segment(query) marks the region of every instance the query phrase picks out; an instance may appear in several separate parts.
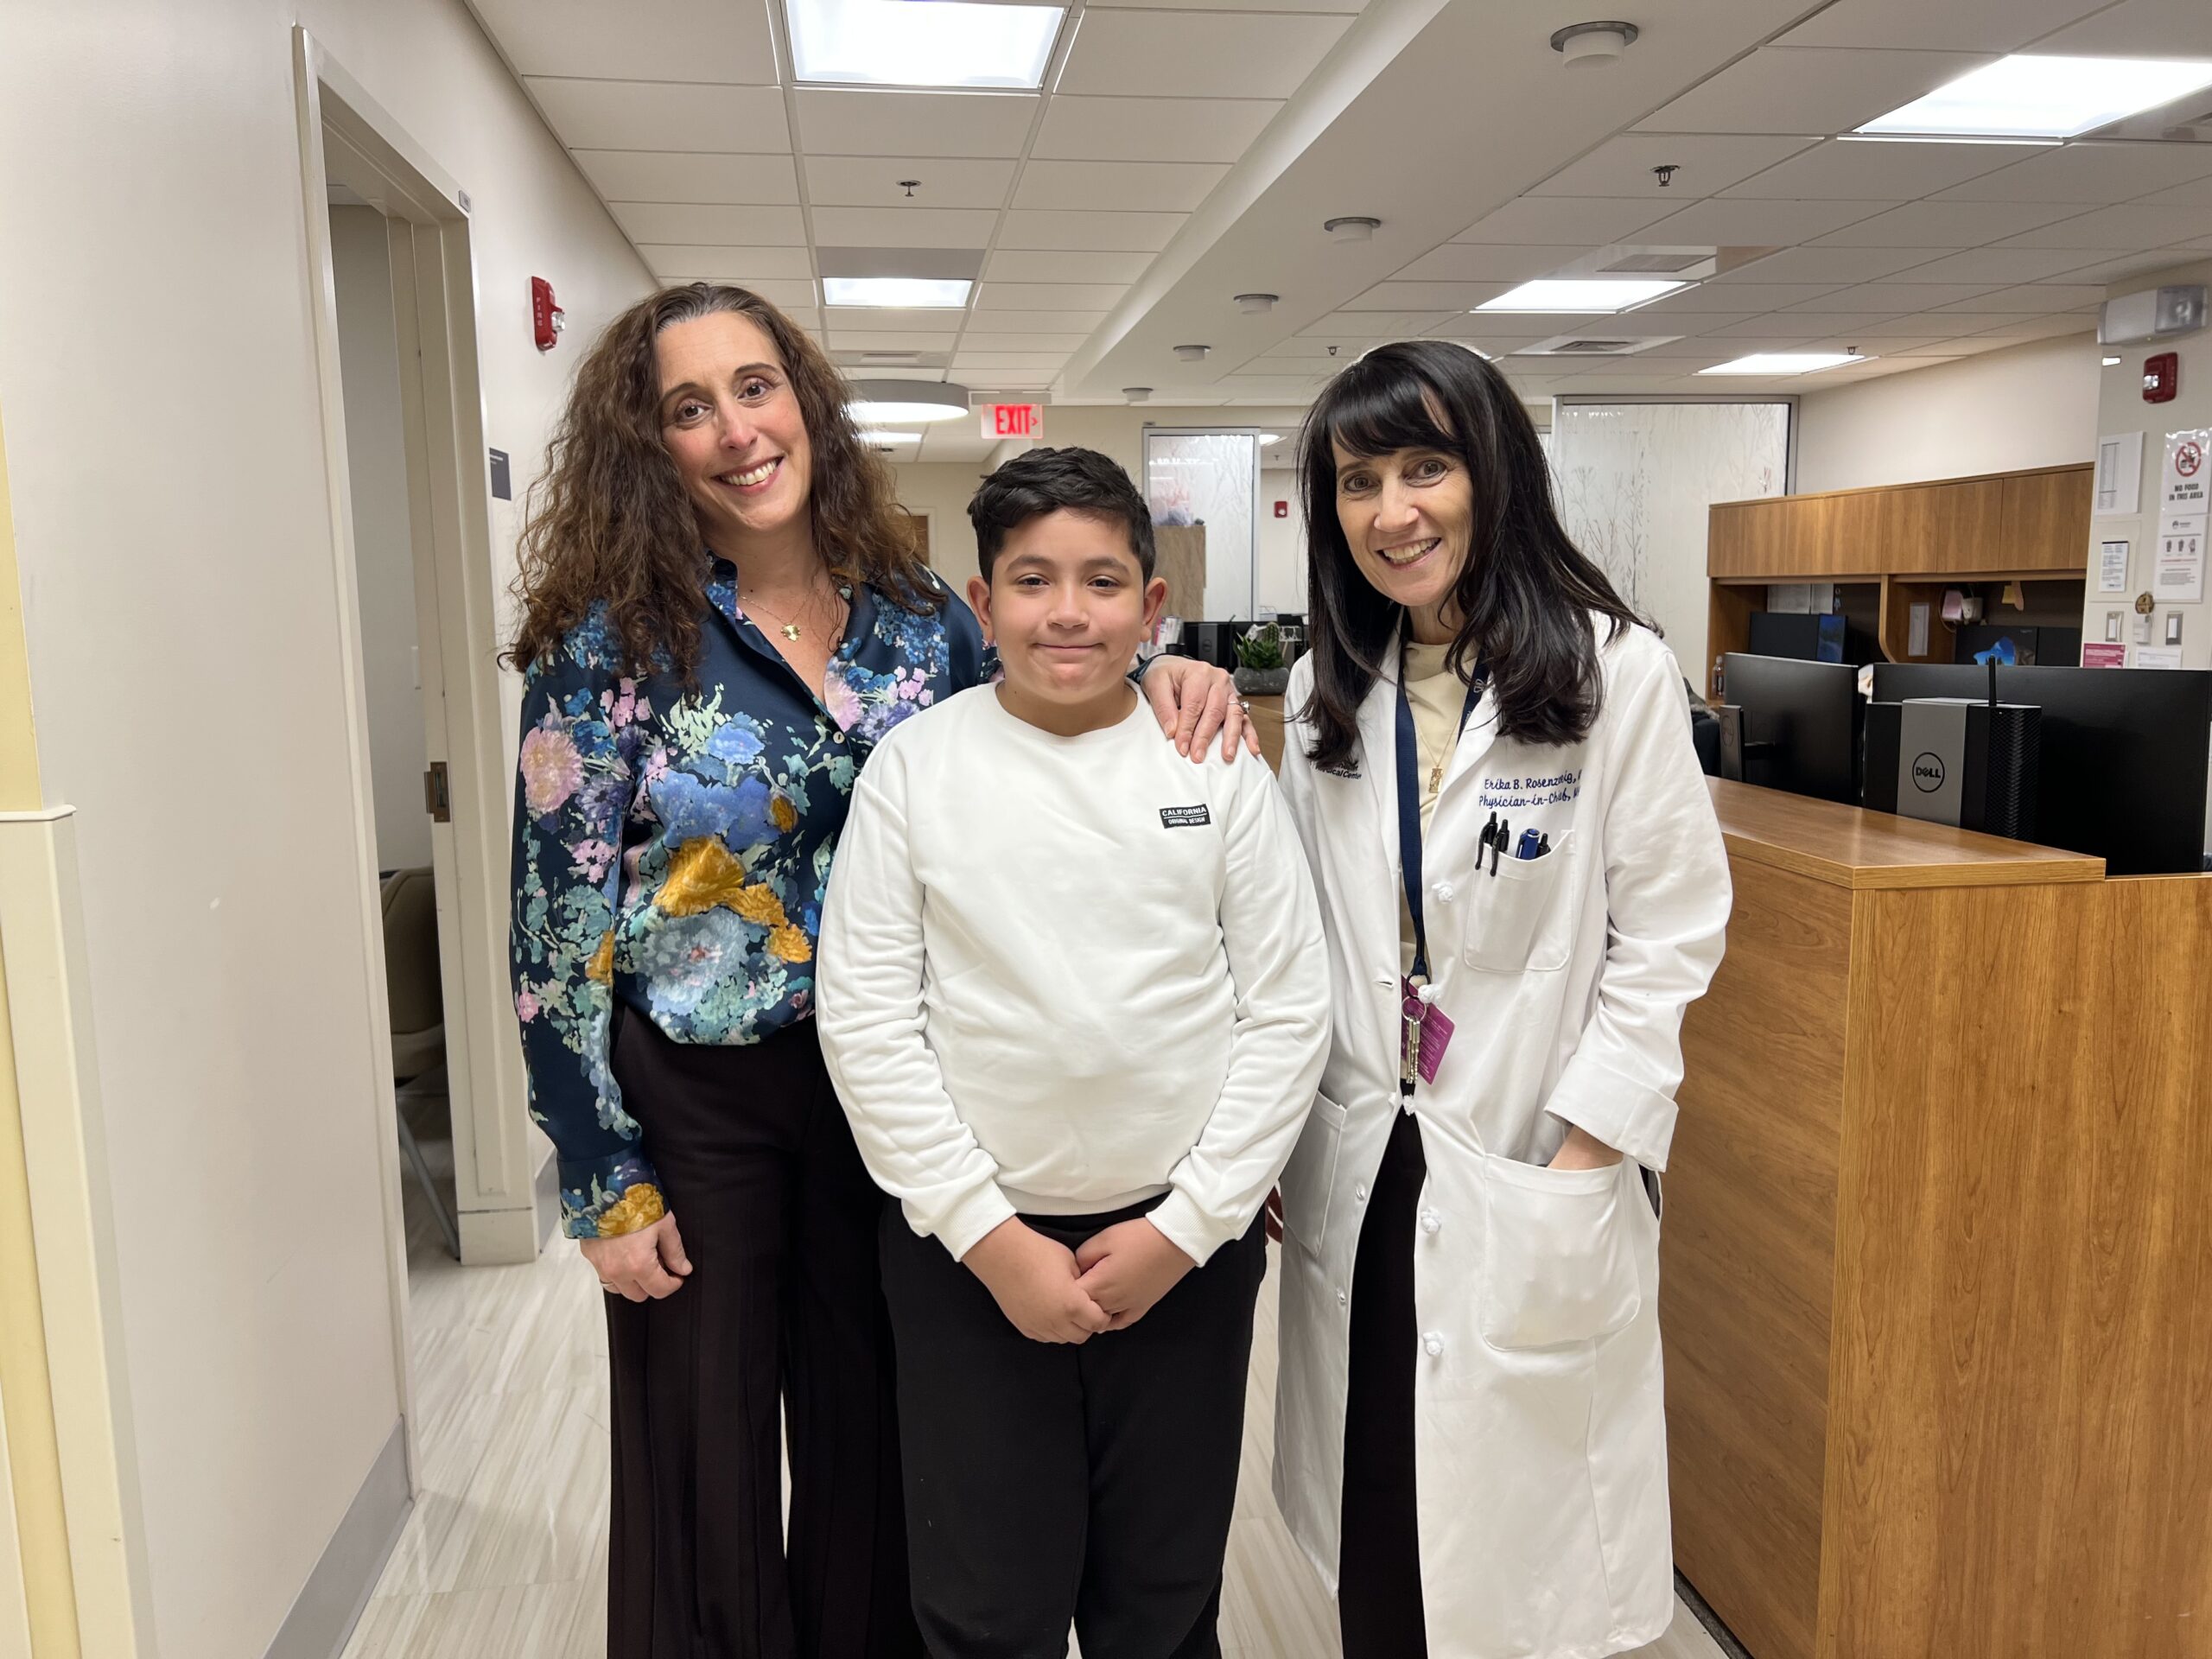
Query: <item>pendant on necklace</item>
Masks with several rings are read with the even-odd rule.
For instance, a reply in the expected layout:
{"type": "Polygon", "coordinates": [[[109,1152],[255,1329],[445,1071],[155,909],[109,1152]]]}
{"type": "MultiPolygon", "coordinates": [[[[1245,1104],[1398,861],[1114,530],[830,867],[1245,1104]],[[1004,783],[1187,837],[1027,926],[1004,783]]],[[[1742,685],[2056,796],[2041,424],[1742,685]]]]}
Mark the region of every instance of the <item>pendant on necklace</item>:
{"type": "Polygon", "coordinates": [[[787,623],[783,626],[782,632],[787,641],[797,642],[801,639],[801,631],[798,624],[787,623]]]}

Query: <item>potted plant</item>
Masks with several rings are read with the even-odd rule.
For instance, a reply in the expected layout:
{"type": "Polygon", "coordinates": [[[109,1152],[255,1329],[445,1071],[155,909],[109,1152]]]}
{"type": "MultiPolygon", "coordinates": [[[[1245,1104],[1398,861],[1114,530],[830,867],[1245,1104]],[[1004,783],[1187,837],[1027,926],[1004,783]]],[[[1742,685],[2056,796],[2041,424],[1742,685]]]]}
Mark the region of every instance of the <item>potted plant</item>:
{"type": "Polygon", "coordinates": [[[1279,696],[1286,692],[1289,671],[1284,658],[1281,630],[1272,622],[1247,632],[1234,640],[1239,664],[1232,675],[1236,689],[1246,696],[1279,696]]]}

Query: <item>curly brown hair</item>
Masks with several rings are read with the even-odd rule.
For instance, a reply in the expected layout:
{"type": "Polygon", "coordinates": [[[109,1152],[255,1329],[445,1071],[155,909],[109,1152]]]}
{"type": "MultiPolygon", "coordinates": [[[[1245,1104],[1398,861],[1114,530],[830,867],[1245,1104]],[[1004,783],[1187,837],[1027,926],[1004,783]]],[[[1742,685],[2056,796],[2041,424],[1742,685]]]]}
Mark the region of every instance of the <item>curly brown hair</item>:
{"type": "Polygon", "coordinates": [[[848,408],[850,388],[821,347],[776,307],[743,288],[701,283],[661,289],[609,324],[579,367],[566,409],[548,446],[546,470],[530,492],[514,589],[522,616],[505,662],[520,668],[547,659],[601,602],[627,674],[670,671],[691,688],[700,652],[708,568],[695,511],[662,438],[656,339],[665,327],[720,313],[746,316],[772,340],[798,397],[813,454],[810,507],[816,551],[835,580],[870,584],[912,610],[938,611],[945,592],[918,552],[910,515],[894,499],[893,474],[880,455],[862,444],[848,408]]]}

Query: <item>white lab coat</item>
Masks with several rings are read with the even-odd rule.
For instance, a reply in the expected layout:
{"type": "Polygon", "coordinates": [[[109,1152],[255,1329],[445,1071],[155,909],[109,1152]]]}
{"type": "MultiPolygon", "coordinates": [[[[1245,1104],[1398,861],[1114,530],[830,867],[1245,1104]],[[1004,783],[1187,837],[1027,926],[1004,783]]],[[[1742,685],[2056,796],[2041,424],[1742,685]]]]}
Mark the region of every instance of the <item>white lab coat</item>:
{"type": "MultiPolygon", "coordinates": [[[[1659,1224],[1641,1173],[1665,1167],[1681,1071],[1679,1022],[1719,963],[1732,895],[1723,845],[1690,738],[1682,680],[1671,653],[1649,631],[1634,627],[1607,645],[1600,617],[1603,709],[1586,741],[1560,749],[1497,738],[1487,696],[1461,733],[1424,843],[1425,918],[1437,1001],[1457,1028],[1434,1080],[1414,1096],[1427,1168],[1415,1232],[1417,1513],[1429,1653],[1436,1659],[1594,1659],[1655,1641],[1669,1625],[1674,1599],[1656,1294],[1659,1224]],[[1551,851],[1535,861],[1477,860],[1477,841],[1492,811],[1550,835],[1551,851]],[[1618,1167],[1576,1173],[1543,1169],[1573,1122],[1627,1155],[1618,1167]]],[[[1332,970],[1334,1044],[1315,1107],[1281,1184],[1285,1214],[1274,1491],[1283,1515],[1333,1594],[1338,1559],[1351,1289],[1363,1211],[1399,1105],[1400,944],[1394,667],[1362,706],[1357,776],[1322,773],[1306,758],[1306,730],[1290,722],[1281,777],[1317,876],[1332,970]]],[[[1294,669],[1285,707],[1297,710],[1310,690],[1310,662],[1294,669]]]]}

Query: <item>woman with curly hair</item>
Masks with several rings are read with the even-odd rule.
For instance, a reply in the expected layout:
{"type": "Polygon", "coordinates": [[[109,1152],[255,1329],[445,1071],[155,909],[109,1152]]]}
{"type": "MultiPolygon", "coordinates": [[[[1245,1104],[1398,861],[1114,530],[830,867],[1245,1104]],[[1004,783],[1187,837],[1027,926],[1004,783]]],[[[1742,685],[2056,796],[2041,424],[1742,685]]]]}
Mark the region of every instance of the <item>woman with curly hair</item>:
{"type": "MultiPolygon", "coordinates": [[[[821,1061],[813,1025],[813,959],[824,884],[858,767],[899,719],[984,678],[986,653],[976,618],[920,559],[887,466],[858,440],[842,378],[818,346],[779,311],[744,289],[697,283],[658,293],[614,321],[581,366],[522,538],[521,620],[511,658],[525,673],[514,852],[513,975],[533,1115],[556,1145],[563,1217],[607,1294],[613,1451],[609,1659],[828,1659],[921,1652],[908,1602],[889,1344],[874,1246],[880,1205],[821,1061]],[[791,1483],[788,1541],[781,1521],[781,1430],[788,1433],[791,1483]]],[[[1243,734],[1223,673],[1180,660],[1154,667],[1145,691],[1182,749],[1243,734]]]]}

